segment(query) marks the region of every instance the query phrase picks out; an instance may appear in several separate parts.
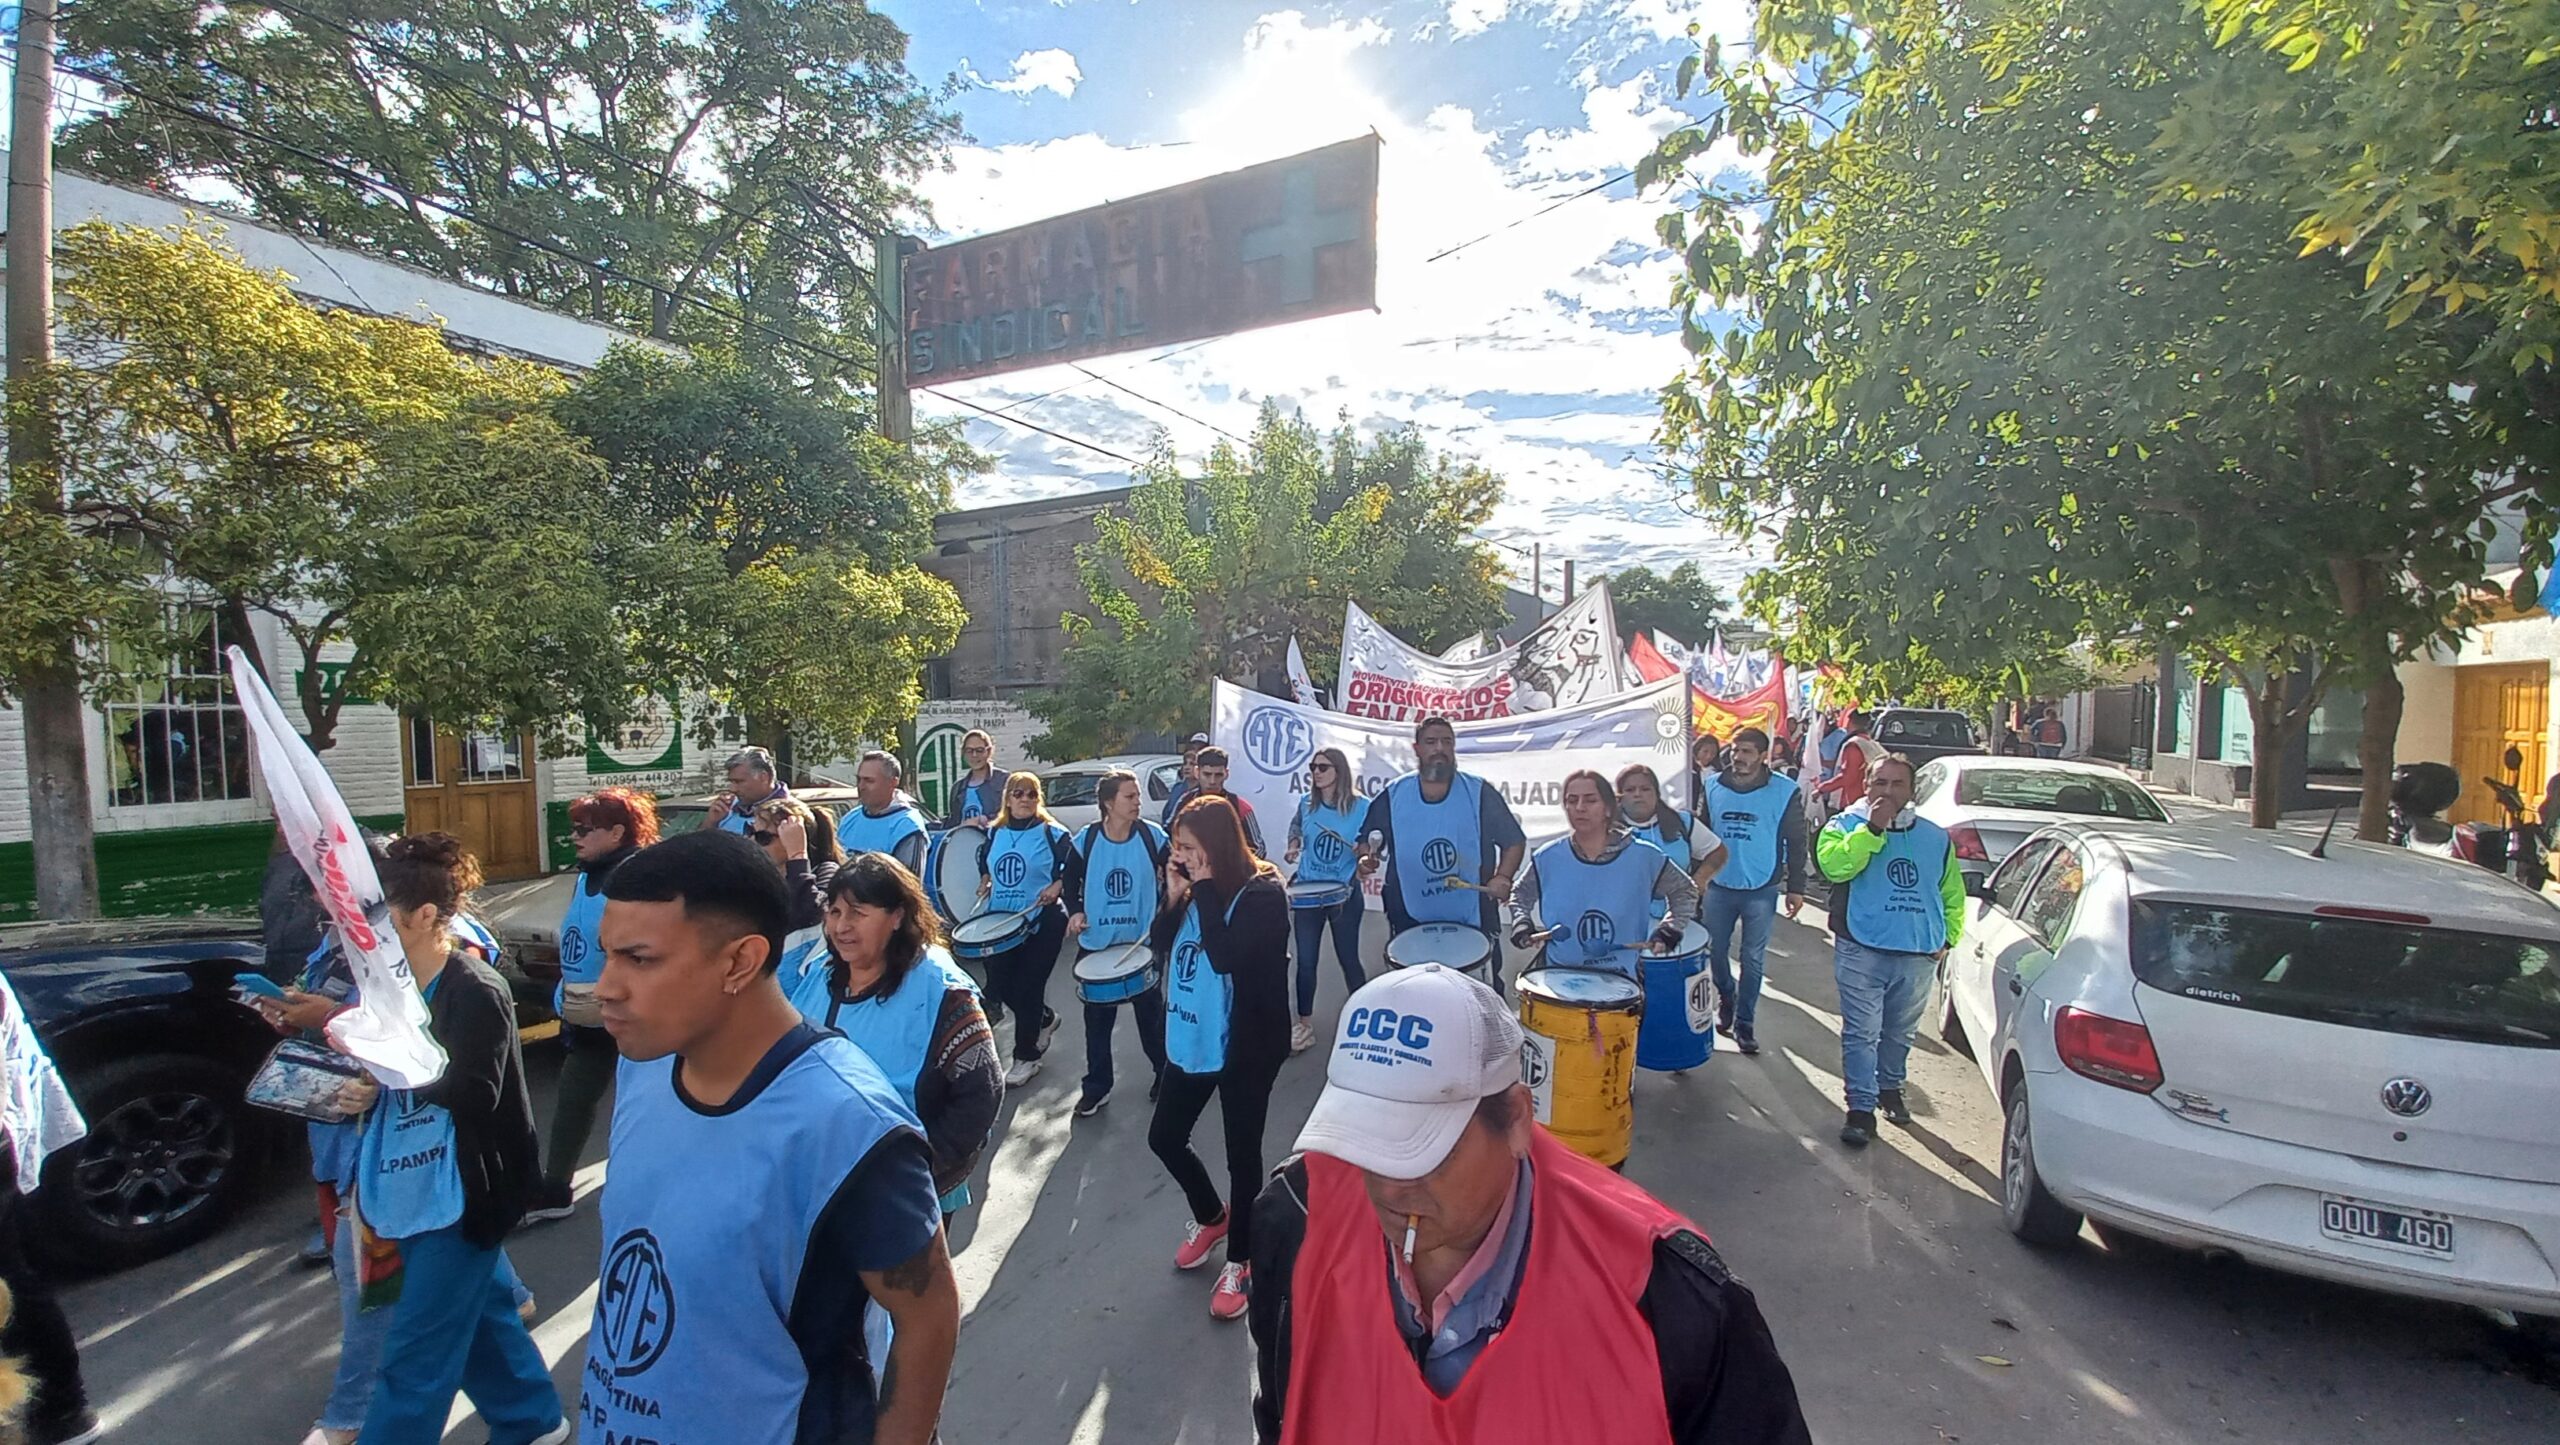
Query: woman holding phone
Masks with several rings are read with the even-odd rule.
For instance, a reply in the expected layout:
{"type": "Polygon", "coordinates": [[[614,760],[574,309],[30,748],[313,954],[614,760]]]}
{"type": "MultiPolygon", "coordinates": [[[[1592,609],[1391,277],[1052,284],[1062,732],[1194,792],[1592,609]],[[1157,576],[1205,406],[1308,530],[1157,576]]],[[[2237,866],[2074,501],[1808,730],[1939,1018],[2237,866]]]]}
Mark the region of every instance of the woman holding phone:
{"type": "Polygon", "coordinates": [[[1224,797],[1204,796],[1185,804],[1172,827],[1165,904],[1149,939],[1165,964],[1166,1064],[1148,1145],[1182,1188],[1192,1214],[1174,1258],[1177,1269],[1196,1269],[1223,1240],[1229,1250],[1209,1303],[1214,1318],[1237,1319],[1249,1303],[1252,1202],[1263,1182],[1262,1138],[1271,1090],[1289,1050],[1288,900],[1277,871],[1251,854],[1238,813],[1224,797]],[[1220,1104],[1228,1167],[1228,1194],[1222,1199],[1217,1184],[1191,1147],[1192,1130],[1214,1095],[1220,1104]]]}

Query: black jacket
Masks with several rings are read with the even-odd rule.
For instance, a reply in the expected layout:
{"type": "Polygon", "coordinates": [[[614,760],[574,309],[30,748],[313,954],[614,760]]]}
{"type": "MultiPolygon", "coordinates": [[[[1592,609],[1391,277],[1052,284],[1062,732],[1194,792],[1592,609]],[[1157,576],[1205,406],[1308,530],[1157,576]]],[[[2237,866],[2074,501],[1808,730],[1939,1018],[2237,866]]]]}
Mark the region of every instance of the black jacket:
{"type": "MultiPolygon", "coordinates": [[[[1288,1057],[1292,1013],[1288,951],[1292,924],[1286,891],[1275,873],[1261,872],[1248,882],[1234,901],[1233,919],[1228,919],[1228,899],[1213,882],[1194,883],[1191,896],[1199,905],[1202,946],[1215,972],[1229,976],[1233,986],[1226,1068],[1246,1077],[1274,1074],[1288,1057]]],[[[1168,908],[1158,914],[1149,943],[1159,958],[1170,958],[1173,940],[1182,925],[1183,908],[1168,908]]]]}
{"type": "Polygon", "coordinates": [[[421,1100],[443,1107],[453,1116],[463,1202],[460,1225],[464,1239],[480,1248],[495,1247],[521,1218],[539,1172],[535,1127],[522,1063],[512,999],[504,980],[474,955],[458,950],[449,957],[429,1003],[430,1030],[448,1054],[448,1066],[437,1082],[415,1092],[421,1100]]]}

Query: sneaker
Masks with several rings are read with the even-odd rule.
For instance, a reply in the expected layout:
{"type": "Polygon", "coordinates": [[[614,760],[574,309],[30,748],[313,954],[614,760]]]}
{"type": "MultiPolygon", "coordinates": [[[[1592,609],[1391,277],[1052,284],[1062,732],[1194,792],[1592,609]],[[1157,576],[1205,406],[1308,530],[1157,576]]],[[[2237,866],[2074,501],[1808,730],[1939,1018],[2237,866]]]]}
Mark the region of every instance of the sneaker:
{"type": "Polygon", "coordinates": [[[1004,1075],[1007,1088],[1018,1088],[1025,1085],[1038,1075],[1042,1067],[1042,1059],[1017,1059],[1004,1075]]]}
{"type": "Polygon", "coordinates": [[[1209,1309],[1213,1317],[1223,1320],[1232,1320],[1244,1314],[1249,1305],[1250,1266],[1231,1262],[1223,1266],[1210,1298],[1209,1309]]]}
{"type": "Polygon", "coordinates": [[[528,1208],[521,1219],[527,1224],[553,1221],[568,1218],[575,1212],[575,1202],[571,1187],[566,1184],[554,1184],[547,1181],[538,1185],[528,1208]]]}
{"type": "Polygon", "coordinates": [[[1913,1121],[1901,1090],[1896,1087],[1879,1090],[1879,1113],[1886,1119],[1899,1125],[1910,1125],[1913,1121]]]}
{"type": "Polygon", "coordinates": [[[1107,1103],[1110,1097],[1110,1091],[1106,1089],[1100,1093],[1084,1092],[1073,1109],[1076,1117],[1088,1118],[1098,1114],[1107,1103]]]}
{"type": "Polygon", "coordinates": [[[1315,1035],[1312,1020],[1307,1018],[1300,1018],[1293,1024],[1290,1047],[1293,1054],[1302,1053],[1312,1046],[1315,1035]]]}
{"type": "Polygon", "coordinates": [[[1051,1010],[1046,1013],[1044,1021],[1038,1033],[1038,1043],[1042,1053],[1046,1052],[1054,1035],[1061,1024],[1061,1017],[1056,1011],[1051,1010]]]}
{"type": "Polygon", "coordinates": [[[1848,1110],[1839,1138],[1843,1144],[1853,1149],[1864,1148],[1874,1137],[1877,1125],[1875,1114],[1869,1110],[1848,1110]]]}
{"type": "Polygon", "coordinates": [[[1196,1268],[1205,1262],[1212,1249],[1224,1241],[1230,1226],[1230,1216],[1223,1214],[1215,1224],[1204,1225],[1194,1221],[1186,1221],[1183,1244],[1176,1251],[1175,1264],[1178,1269],[1187,1270],[1196,1268]]]}
{"type": "Polygon", "coordinates": [[[36,1418],[29,1422],[30,1438],[36,1445],[88,1445],[104,1437],[103,1425],[95,1412],[84,1406],[66,1414],[36,1418]]]}
{"type": "Polygon", "coordinates": [[[327,1234],[316,1225],[296,1254],[297,1262],[305,1267],[317,1267],[329,1265],[332,1261],[332,1248],[327,1234]]]}
{"type": "Polygon", "coordinates": [[[1762,1051],[1755,1037],[1749,1036],[1743,1036],[1737,1039],[1737,1045],[1740,1053],[1746,1056],[1756,1056],[1762,1051]]]}
{"type": "Polygon", "coordinates": [[[549,1431],[535,1438],[531,1445],[567,1445],[573,1438],[573,1430],[571,1424],[565,1417],[562,1422],[549,1431]]]}
{"type": "Polygon", "coordinates": [[[1728,1037],[1732,1037],[1736,1005],[1732,995],[1720,991],[1718,996],[1717,1019],[1717,1031],[1728,1037]]]}
{"type": "Polygon", "coordinates": [[[359,1434],[358,1430],[332,1429],[315,1425],[299,1445],[356,1445],[359,1434]]]}

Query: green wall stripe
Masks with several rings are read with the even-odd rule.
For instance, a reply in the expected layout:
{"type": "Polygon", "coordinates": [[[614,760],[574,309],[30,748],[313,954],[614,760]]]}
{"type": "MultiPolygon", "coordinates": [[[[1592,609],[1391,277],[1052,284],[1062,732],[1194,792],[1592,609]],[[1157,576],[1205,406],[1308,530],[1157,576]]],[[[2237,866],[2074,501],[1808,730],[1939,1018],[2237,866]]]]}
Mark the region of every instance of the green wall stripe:
{"type": "MultiPolygon", "coordinates": [[[[247,823],[100,834],[95,841],[103,913],[110,917],[255,912],[275,825],[264,820],[247,823]]],[[[34,918],[34,869],[31,842],[0,843],[0,922],[28,922],[34,918]]],[[[403,816],[393,813],[359,817],[362,827],[396,833],[403,816]]]]}

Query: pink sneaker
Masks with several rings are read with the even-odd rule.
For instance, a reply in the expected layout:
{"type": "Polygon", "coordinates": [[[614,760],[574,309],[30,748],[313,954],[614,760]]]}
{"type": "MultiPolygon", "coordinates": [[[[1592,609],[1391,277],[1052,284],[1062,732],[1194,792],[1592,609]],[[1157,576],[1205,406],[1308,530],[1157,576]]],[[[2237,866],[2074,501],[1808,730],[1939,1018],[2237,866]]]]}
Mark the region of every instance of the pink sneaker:
{"type": "Polygon", "coordinates": [[[1230,1321],[1245,1314],[1249,1305],[1250,1268],[1245,1264],[1229,1263],[1223,1267],[1210,1298],[1209,1309],[1214,1318],[1230,1321]]]}
{"type": "Polygon", "coordinates": [[[1229,1229],[1229,1216],[1223,1215],[1215,1224],[1203,1225],[1195,1221],[1186,1221],[1184,1240],[1175,1255],[1176,1268],[1183,1270],[1195,1269],[1204,1263],[1211,1250],[1224,1241],[1229,1229]]]}

